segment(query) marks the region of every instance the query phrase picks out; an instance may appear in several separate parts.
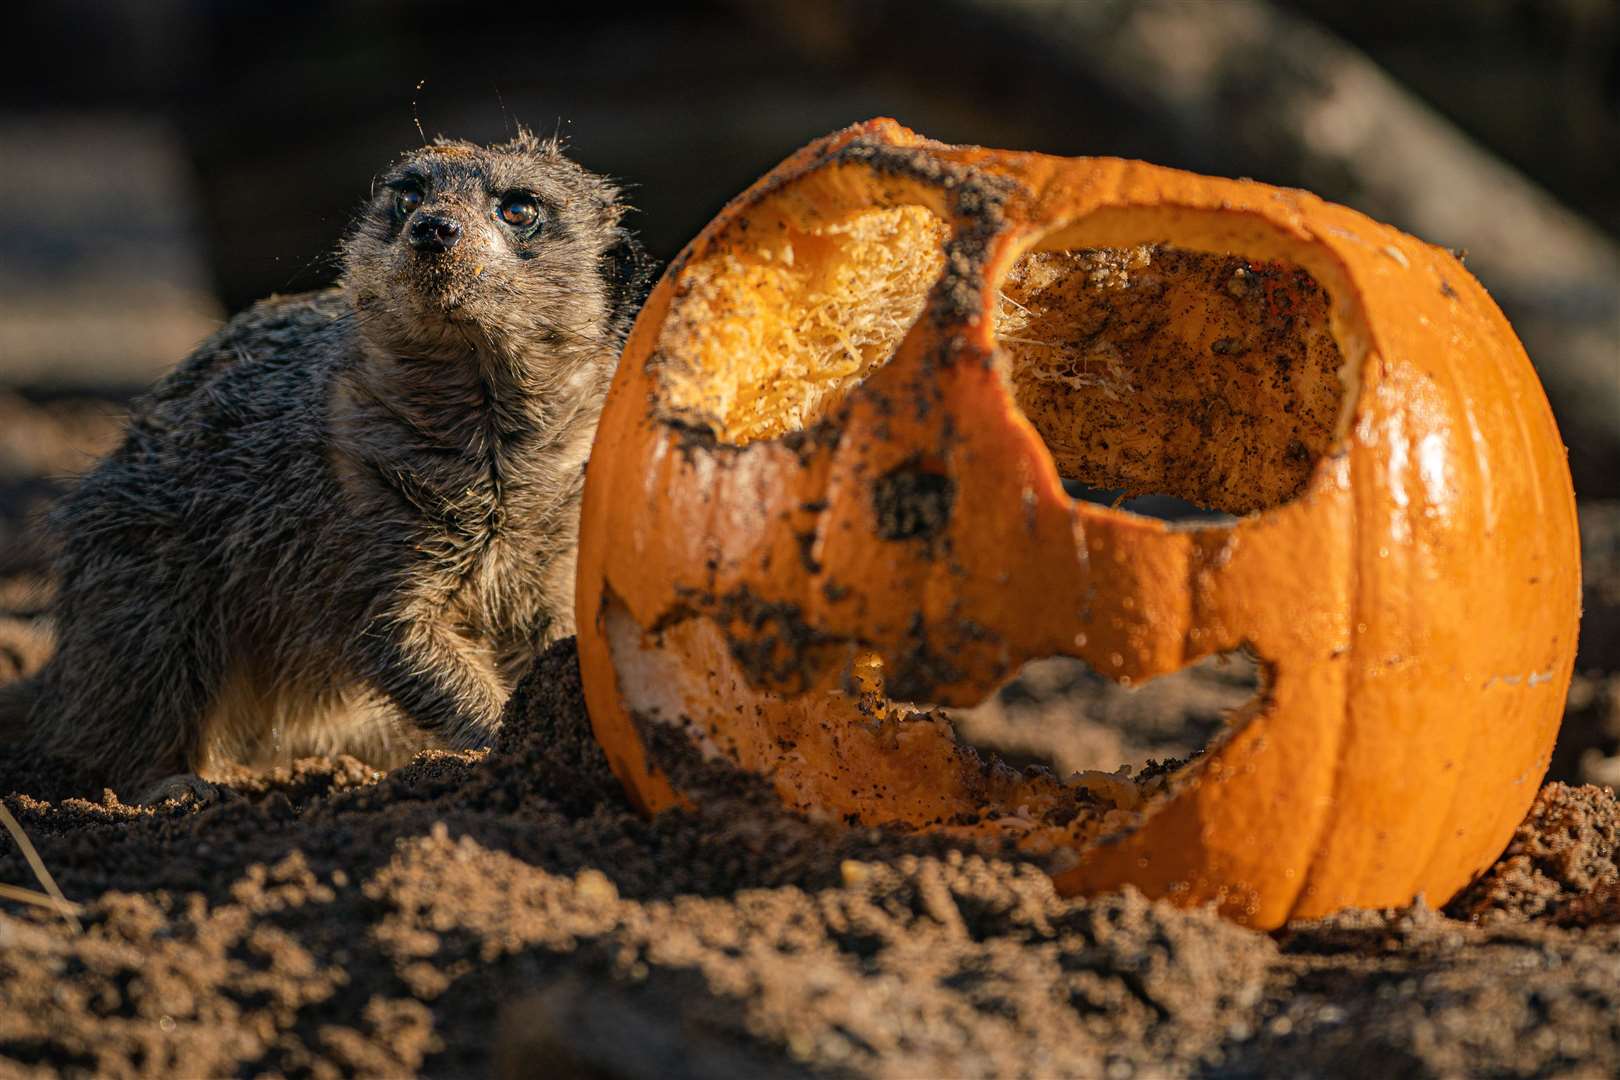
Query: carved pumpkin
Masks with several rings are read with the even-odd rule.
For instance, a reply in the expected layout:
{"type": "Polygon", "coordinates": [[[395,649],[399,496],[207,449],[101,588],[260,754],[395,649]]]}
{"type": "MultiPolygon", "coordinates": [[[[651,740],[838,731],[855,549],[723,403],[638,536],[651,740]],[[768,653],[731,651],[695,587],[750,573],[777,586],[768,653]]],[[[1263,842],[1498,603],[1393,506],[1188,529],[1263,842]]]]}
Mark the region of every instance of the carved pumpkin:
{"type": "Polygon", "coordinates": [[[1570,678],[1578,620],[1578,556],[1572,487],[1554,420],[1521,346],[1484,290],[1450,254],[1306,193],[1111,159],[1069,159],[936,144],[886,120],[833,134],[794,155],[733,201],[673,263],[642,312],[620,364],[587,470],[577,594],[580,662],[594,730],[631,797],[650,812],[703,796],[697,778],[717,764],[762,777],[787,806],[815,816],[1004,836],[1053,856],[1057,886],[1068,893],[1133,886],[1265,927],[1351,905],[1441,904],[1500,852],[1544,775],[1570,678]],[[1239,647],[1259,657],[1265,686],[1213,745],[1174,772],[1144,782],[1015,772],[958,744],[938,706],[972,706],[1033,659],[1067,654],[1118,680],[1144,680],[1239,647]],[[1062,481],[1174,495],[1233,516],[1214,524],[1174,525],[1069,497],[1062,481]]]}

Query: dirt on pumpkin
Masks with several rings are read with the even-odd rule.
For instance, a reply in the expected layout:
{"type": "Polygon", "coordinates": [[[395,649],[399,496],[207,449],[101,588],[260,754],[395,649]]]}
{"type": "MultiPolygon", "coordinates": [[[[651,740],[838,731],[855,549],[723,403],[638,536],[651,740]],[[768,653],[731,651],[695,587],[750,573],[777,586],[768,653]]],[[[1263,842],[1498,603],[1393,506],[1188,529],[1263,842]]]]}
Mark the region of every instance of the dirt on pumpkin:
{"type": "MultiPolygon", "coordinates": [[[[1610,1075],[1620,1070],[1620,807],[1608,788],[1549,782],[1503,858],[1444,910],[1353,911],[1268,936],[1130,894],[1061,900],[1038,868],[926,838],[810,825],[746,798],[645,821],[628,806],[590,735],[570,641],[547,652],[511,703],[498,745],[483,754],[430,753],[385,776],[351,759],[311,759],[290,770],[234,776],[204,803],[135,808],[77,778],[67,764],[0,755],[0,795],[75,908],[76,927],[50,908],[0,897],[0,1075],[543,1075],[605,1077],[836,1075],[1610,1075]]],[[[1588,613],[1578,682],[1553,774],[1572,781],[1620,762],[1620,504],[1583,505],[1588,613]]],[[[22,511],[49,501],[51,482],[25,483],[1,476],[0,669],[27,670],[40,656],[38,549],[22,511]]],[[[0,885],[40,888],[22,852],[0,833],[0,885]]],[[[1002,712],[1027,743],[1027,690],[1002,712]]],[[[1195,688],[1179,708],[1205,726],[1208,694],[1195,688]]]]}

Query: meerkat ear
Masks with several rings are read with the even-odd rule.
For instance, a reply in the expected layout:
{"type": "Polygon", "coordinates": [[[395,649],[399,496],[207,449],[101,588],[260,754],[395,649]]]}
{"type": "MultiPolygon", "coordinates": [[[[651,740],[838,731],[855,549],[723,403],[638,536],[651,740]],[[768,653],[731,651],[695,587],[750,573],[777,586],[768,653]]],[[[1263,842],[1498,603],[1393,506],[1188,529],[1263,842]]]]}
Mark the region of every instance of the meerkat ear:
{"type": "Polygon", "coordinates": [[[656,266],[655,260],[648,254],[633,232],[623,227],[615,227],[611,233],[611,239],[601,258],[601,273],[608,286],[613,310],[626,327],[646,297],[656,266]]]}

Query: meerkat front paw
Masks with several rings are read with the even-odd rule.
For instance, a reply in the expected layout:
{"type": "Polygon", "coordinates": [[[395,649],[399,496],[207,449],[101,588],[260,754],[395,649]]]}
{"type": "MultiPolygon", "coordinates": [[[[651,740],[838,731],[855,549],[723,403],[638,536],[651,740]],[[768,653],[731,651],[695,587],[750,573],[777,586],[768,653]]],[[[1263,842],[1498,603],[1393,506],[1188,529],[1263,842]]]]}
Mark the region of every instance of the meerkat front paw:
{"type": "Polygon", "coordinates": [[[182,773],[167,777],[142,789],[135,799],[135,804],[155,806],[169,804],[207,806],[219,801],[221,797],[221,788],[193,773],[182,773]]]}

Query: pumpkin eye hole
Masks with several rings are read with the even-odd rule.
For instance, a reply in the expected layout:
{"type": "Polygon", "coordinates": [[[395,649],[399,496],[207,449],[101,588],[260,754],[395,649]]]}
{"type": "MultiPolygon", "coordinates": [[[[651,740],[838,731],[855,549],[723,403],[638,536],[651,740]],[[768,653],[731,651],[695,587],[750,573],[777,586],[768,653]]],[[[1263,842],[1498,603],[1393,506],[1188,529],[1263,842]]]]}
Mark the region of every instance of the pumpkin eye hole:
{"type": "Polygon", "coordinates": [[[1208,517],[1207,510],[1242,515],[1274,507],[1298,495],[1336,439],[1346,389],[1339,374],[1345,363],[1330,326],[1328,295],[1312,276],[1297,266],[1155,245],[1141,247],[1039,250],[1019,258],[1002,284],[995,317],[996,337],[1015,402],[1041,436],[1071,495],[1179,520],[1208,517]],[[1152,499],[1136,505],[1124,500],[1149,495],[1152,499]]]}
{"type": "Polygon", "coordinates": [[[712,429],[721,440],[739,445],[804,429],[835,408],[850,390],[886,363],[922,310],[929,290],[944,269],[948,224],[923,205],[866,208],[806,230],[765,225],[730,243],[727,253],[688,266],[683,276],[681,296],[664,327],[659,353],[667,358],[660,376],[669,407],[683,418],[712,429]]]}
{"type": "Polygon", "coordinates": [[[532,195],[520,192],[512,192],[503,197],[497,207],[498,215],[505,224],[517,230],[529,230],[538,224],[541,214],[538,202],[532,195]]]}

